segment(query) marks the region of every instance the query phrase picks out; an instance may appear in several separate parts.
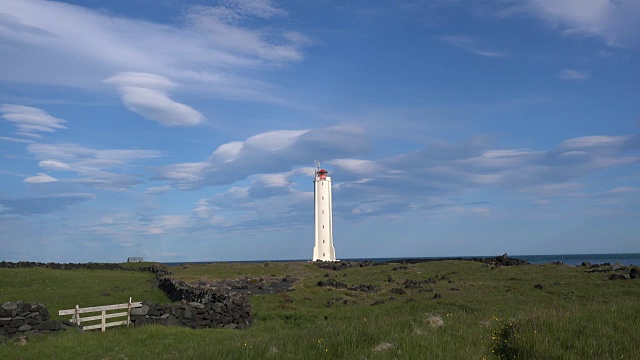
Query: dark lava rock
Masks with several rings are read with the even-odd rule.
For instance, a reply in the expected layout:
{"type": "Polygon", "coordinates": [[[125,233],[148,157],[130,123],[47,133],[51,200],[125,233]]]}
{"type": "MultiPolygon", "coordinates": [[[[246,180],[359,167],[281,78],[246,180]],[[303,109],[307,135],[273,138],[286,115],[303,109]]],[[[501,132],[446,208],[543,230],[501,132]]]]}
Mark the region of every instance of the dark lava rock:
{"type": "Polygon", "coordinates": [[[533,286],[535,287],[534,288],[538,289],[542,289],[545,287],[541,284],[537,284],[533,286]]]}
{"type": "Polygon", "coordinates": [[[385,303],[385,301],[383,300],[378,300],[371,304],[373,306],[377,305],[381,305],[385,303]]]}
{"type": "Polygon", "coordinates": [[[440,299],[442,297],[441,294],[437,293],[435,293],[433,297],[433,299],[440,299]]]}
{"type": "Polygon", "coordinates": [[[326,281],[322,281],[322,280],[317,282],[317,286],[322,286],[331,287],[339,289],[346,289],[347,287],[347,285],[345,283],[339,282],[334,279],[330,279],[326,281]]]}
{"type": "Polygon", "coordinates": [[[638,268],[632,268],[629,273],[629,277],[632,279],[636,279],[640,277],[640,270],[639,272],[638,268]]]}
{"type": "Polygon", "coordinates": [[[612,274],[609,278],[609,280],[625,280],[628,278],[625,275],[621,274],[612,274]]]}
{"type": "Polygon", "coordinates": [[[359,284],[361,285],[349,287],[348,289],[354,291],[366,292],[367,293],[375,292],[375,286],[374,286],[370,284],[359,284]]]}
{"type": "Polygon", "coordinates": [[[406,294],[406,291],[404,289],[400,288],[394,288],[390,290],[391,293],[401,295],[406,294]]]}
{"type": "Polygon", "coordinates": [[[35,329],[40,330],[49,330],[56,331],[60,330],[62,326],[61,322],[53,320],[49,320],[41,323],[32,327],[35,329]]]}

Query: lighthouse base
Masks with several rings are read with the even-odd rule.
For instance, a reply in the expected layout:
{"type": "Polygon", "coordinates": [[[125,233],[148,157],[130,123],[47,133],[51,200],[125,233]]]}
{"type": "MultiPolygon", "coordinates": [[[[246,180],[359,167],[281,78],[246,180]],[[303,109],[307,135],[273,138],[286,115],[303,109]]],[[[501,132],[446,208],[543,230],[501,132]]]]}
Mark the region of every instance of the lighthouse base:
{"type": "Polygon", "coordinates": [[[313,254],[312,261],[318,261],[335,262],[340,260],[336,260],[335,252],[335,248],[332,246],[328,249],[321,249],[317,246],[315,246],[314,249],[313,254]]]}

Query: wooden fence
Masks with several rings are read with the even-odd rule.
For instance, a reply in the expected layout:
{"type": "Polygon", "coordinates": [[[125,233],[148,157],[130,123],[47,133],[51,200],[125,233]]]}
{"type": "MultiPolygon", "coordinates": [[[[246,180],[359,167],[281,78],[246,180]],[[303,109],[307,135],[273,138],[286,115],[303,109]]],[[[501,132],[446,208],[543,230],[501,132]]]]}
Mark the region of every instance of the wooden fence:
{"type": "Polygon", "coordinates": [[[141,307],[143,303],[139,302],[133,303],[130,298],[128,303],[111,305],[81,308],[77,304],[75,308],[76,309],[60,310],[58,315],[72,315],[71,322],[80,325],[84,322],[93,322],[100,320],[100,324],[82,326],[83,330],[101,329],[102,333],[108,327],[123,325],[129,326],[130,322],[130,313],[132,308],[141,307]],[[93,313],[96,312],[101,312],[100,315],[81,317],[80,314],[89,313],[93,313]],[[126,320],[107,322],[106,319],[119,318],[121,317],[126,317],[126,320]],[[107,311],[118,310],[120,309],[127,309],[127,312],[107,313],[107,311]]]}

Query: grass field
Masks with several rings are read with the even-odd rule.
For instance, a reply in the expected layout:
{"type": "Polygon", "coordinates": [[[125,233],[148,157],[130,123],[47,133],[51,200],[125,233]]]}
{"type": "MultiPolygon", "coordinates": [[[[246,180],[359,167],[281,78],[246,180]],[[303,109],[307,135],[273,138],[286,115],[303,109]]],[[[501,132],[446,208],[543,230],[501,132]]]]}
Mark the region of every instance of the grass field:
{"type": "MultiPolygon", "coordinates": [[[[187,281],[282,276],[288,275],[299,279],[292,292],[251,297],[254,316],[254,324],[246,330],[196,330],[155,326],[110,329],[106,332],[70,332],[31,337],[27,343],[10,341],[0,346],[1,359],[372,359],[640,359],[640,341],[637,336],[640,325],[640,280],[609,281],[607,273],[586,273],[584,268],[559,265],[532,265],[513,267],[492,267],[469,261],[442,261],[409,265],[404,269],[392,270],[399,265],[356,267],[338,271],[321,269],[309,263],[225,263],[171,267],[172,276],[187,281]],[[375,286],[375,293],[316,286],[318,281],[333,279],[351,286],[363,284],[375,286]],[[420,281],[434,279],[436,284],[422,284],[417,288],[406,288],[403,284],[407,279],[420,281]]],[[[40,269],[0,269],[0,302],[21,300],[43,302],[54,316],[58,309],[126,302],[131,295],[136,300],[170,301],[153,285],[153,274],[141,272],[105,271],[67,271],[40,269]]]]}

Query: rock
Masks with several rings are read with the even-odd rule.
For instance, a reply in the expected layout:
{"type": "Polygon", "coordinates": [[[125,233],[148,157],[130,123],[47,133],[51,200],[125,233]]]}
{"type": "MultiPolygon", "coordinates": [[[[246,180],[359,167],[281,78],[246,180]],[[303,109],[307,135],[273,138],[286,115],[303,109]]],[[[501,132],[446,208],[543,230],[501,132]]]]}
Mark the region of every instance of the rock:
{"type": "Polygon", "coordinates": [[[30,325],[25,325],[27,324],[23,325],[17,328],[17,331],[20,332],[24,332],[28,331],[32,329],[32,326],[30,325]]]}
{"type": "Polygon", "coordinates": [[[632,279],[636,279],[640,277],[640,270],[639,272],[638,268],[632,268],[629,273],[629,277],[632,279]]]}
{"type": "Polygon", "coordinates": [[[189,305],[194,308],[201,309],[205,308],[205,305],[197,302],[190,302],[189,305]]]}
{"type": "Polygon", "coordinates": [[[581,266],[586,267],[590,267],[591,265],[591,263],[589,262],[582,262],[581,266]]]}
{"type": "Polygon", "coordinates": [[[8,302],[1,305],[1,307],[2,309],[10,311],[13,310],[17,309],[17,305],[16,303],[12,303],[8,302]]]}
{"type": "Polygon", "coordinates": [[[394,294],[402,295],[407,293],[406,292],[404,289],[400,288],[392,288],[390,292],[394,294]]]}
{"type": "Polygon", "coordinates": [[[322,281],[322,280],[317,282],[317,286],[325,286],[332,287],[340,289],[346,289],[347,287],[347,285],[345,283],[339,282],[334,279],[330,279],[326,281],[322,281]]]}
{"type": "Polygon", "coordinates": [[[183,311],[183,317],[186,319],[191,319],[193,318],[192,311],[188,308],[183,311]]]}
{"type": "Polygon", "coordinates": [[[621,268],[622,268],[622,264],[621,264],[618,262],[614,264],[611,268],[612,271],[615,271],[621,268]]]}
{"type": "Polygon", "coordinates": [[[149,306],[147,305],[142,305],[141,307],[133,308],[131,310],[130,314],[133,316],[143,316],[148,314],[149,310],[149,306]]]}
{"type": "Polygon", "coordinates": [[[237,327],[237,325],[233,323],[228,324],[224,325],[224,329],[236,329],[237,327]]]}
{"type": "Polygon", "coordinates": [[[41,323],[37,325],[33,326],[33,329],[42,330],[48,330],[57,331],[61,329],[61,323],[57,321],[52,320],[48,320],[41,323]]]}
{"type": "Polygon", "coordinates": [[[609,280],[626,280],[627,278],[627,276],[622,274],[612,274],[609,278],[609,280]]]}
{"type": "Polygon", "coordinates": [[[373,306],[377,305],[381,305],[385,303],[385,301],[383,300],[378,300],[371,304],[373,306]]]}
{"type": "Polygon", "coordinates": [[[535,287],[533,288],[538,289],[542,289],[545,287],[541,284],[537,284],[533,286],[535,287]]]}
{"type": "Polygon", "coordinates": [[[441,294],[437,293],[435,293],[433,299],[440,299],[442,297],[441,294]]]}
{"type": "Polygon", "coordinates": [[[177,326],[181,325],[177,318],[175,316],[171,315],[166,318],[166,325],[169,326],[177,326]]]}

